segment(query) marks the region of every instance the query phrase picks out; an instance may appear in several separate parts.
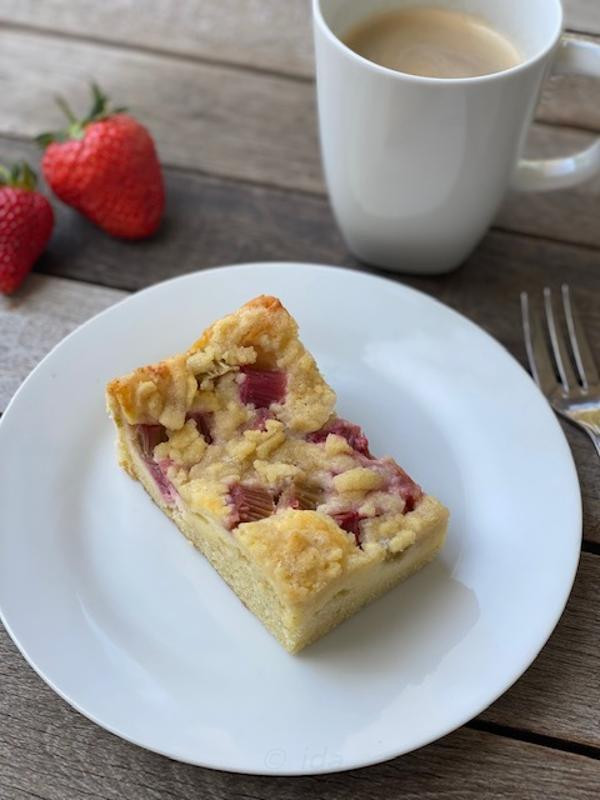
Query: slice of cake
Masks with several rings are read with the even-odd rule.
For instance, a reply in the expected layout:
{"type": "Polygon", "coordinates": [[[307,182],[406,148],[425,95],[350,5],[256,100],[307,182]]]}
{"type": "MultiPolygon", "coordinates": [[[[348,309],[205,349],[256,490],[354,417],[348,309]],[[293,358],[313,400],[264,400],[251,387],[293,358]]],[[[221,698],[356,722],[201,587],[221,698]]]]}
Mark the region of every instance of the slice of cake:
{"type": "Polygon", "coordinates": [[[427,495],[390,457],[374,458],[361,428],[335,415],[335,395],[319,372],[314,360],[299,341],[295,321],[275,297],[260,296],[211,326],[187,352],[112,381],[107,388],[107,405],[117,427],[119,462],[131,476],[140,481],[157,505],[173,520],[182,533],[203,553],[240,598],[288,650],[295,653],[432,559],[444,542],[448,512],[434,497],[427,495]]]}

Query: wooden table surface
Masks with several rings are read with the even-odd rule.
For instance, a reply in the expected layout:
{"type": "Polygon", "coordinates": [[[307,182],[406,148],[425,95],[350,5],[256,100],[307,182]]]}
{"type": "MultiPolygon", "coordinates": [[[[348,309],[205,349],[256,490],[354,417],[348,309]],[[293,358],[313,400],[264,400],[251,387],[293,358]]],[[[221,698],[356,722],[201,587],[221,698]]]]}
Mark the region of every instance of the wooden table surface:
{"type": "MultiPolygon", "coordinates": [[[[339,239],[325,195],[316,139],[312,51],[307,0],[78,0],[0,0],[0,162],[26,156],[37,166],[39,155],[30,137],[62,122],[51,98],[59,91],[80,107],[87,105],[87,83],[92,75],[117,101],[130,107],[153,132],[164,165],[168,194],[167,219],[154,240],[132,245],[110,239],[56,200],[57,224],[50,246],[25,286],[13,298],[0,298],[0,412],[31,368],[62,337],[86,319],[135,290],[169,277],[214,265],[261,260],[298,260],[358,266],[339,239]]],[[[328,776],[278,779],[239,776],[183,765],[135,747],[102,730],[70,708],[33,673],[0,627],[0,799],[5,800],[107,800],[300,797],[435,798],[599,798],[600,790],[600,464],[583,435],[565,427],[579,469],[585,509],[583,554],[573,592],[561,622],[535,663],[511,689],[479,717],[437,743],[379,766],[328,776]]],[[[570,282],[591,340],[600,356],[600,177],[575,190],[527,196],[509,195],[494,227],[462,269],[444,277],[412,278],[392,276],[442,300],[488,330],[523,363],[518,304],[519,292],[570,282]]],[[[588,79],[554,79],[543,99],[528,145],[532,153],[559,155],[581,146],[600,131],[600,88],[588,79]]],[[[600,40],[600,1],[565,0],[569,30],[600,40]]]]}

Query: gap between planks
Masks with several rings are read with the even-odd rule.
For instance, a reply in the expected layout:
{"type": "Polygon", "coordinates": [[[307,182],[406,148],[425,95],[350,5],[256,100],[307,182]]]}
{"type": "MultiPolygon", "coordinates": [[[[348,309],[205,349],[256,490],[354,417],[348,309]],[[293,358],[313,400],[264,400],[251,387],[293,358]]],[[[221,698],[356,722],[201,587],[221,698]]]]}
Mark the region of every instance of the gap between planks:
{"type": "Polygon", "coordinates": [[[465,727],[481,732],[495,735],[530,744],[538,745],[550,749],[583,756],[596,760],[600,760],[600,748],[583,744],[559,737],[549,736],[532,731],[489,721],[476,718],[465,723],[465,727]]]}

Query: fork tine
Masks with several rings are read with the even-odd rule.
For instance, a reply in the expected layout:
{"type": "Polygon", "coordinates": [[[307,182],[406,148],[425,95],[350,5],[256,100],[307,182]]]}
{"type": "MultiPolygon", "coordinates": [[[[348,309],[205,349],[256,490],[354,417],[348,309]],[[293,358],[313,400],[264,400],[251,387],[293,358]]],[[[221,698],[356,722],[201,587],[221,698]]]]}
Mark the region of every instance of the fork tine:
{"type": "Polygon", "coordinates": [[[554,357],[563,388],[567,393],[579,387],[562,334],[559,330],[555,320],[551,289],[545,286],[544,291],[544,303],[548,328],[554,357]]]}
{"type": "Polygon", "coordinates": [[[530,309],[529,299],[527,292],[521,292],[522,323],[526,349],[531,372],[535,381],[542,392],[549,397],[557,387],[554,367],[548,349],[540,316],[534,309],[530,309]]]}
{"type": "Polygon", "coordinates": [[[564,309],[571,346],[580,378],[584,388],[587,389],[592,385],[600,384],[600,379],[593,355],[577,312],[571,300],[569,285],[564,284],[561,288],[564,309]]]}

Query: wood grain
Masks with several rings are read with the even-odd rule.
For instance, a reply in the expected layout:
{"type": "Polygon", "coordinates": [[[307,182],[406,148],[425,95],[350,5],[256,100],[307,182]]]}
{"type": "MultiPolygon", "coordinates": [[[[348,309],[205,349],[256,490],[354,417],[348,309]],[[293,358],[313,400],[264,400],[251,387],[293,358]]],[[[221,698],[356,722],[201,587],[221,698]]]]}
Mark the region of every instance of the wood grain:
{"type": "Polygon", "coordinates": [[[600,34],[600,5],[594,0],[563,0],[566,20],[568,27],[579,32],[600,34]]]}
{"type": "MultiPolygon", "coordinates": [[[[23,32],[0,31],[0,46],[4,55],[0,86],[4,96],[10,98],[0,118],[0,133],[29,138],[48,128],[62,127],[63,121],[51,98],[57,91],[71,98],[76,109],[88,109],[87,84],[93,75],[115,99],[130,107],[152,131],[164,163],[211,174],[323,194],[324,190],[316,131],[314,89],[312,84],[215,65],[188,62],[166,57],[23,32]]],[[[592,94],[571,103],[570,94],[556,102],[549,100],[541,107],[544,117],[600,129],[600,106],[591,101],[592,94]]],[[[575,134],[554,128],[532,134],[550,150],[569,152],[575,134]]]]}
{"type": "Polygon", "coordinates": [[[94,37],[121,45],[147,48],[193,59],[206,59],[279,72],[296,76],[312,76],[313,68],[309,0],[204,0],[200,3],[180,0],[176,3],[165,0],[144,0],[143,25],[140,25],[140,0],[112,0],[99,3],[94,0],[78,0],[76,6],[66,0],[3,0],[0,10],[0,22],[25,25],[75,36],[94,37]]]}
{"type": "MultiPolygon", "coordinates": [[[[0,10],[0,22],[18,24],[76,36],[92,37],[132,47],[142,47],[186,57],[208,59],[300,76],[313,76],[313,66],[309,0],[202,0],[201,6],[191,1],[174,3],[167,0],[145,0],[143,25],[140,25],[139,3],[134,0],[112,0],[99,3],[95,0],[81,0],[75,5],[67,0],[3,0],[0,10]]],[[[567,25],[578,31],[600,34],[600,8],[596,0],[564,0],[567,25]]]]}
{"type": "Polygon", "coordinates": [[[552,737],[561,738],[600,748],[600,719],[598,713],[600,706],[600,575],[600,557],[583,553],[581,561],[571,597],[559,625],[535,662],[517,683],[482,715],[482,719],[521,730],[527,730],[552,737]]]}
{"type": "Polygon", "coordinates": [[[20,384],[33,368],[50,349],[82,322],[122,298],[125,294],[119,291],[40,275],[32,275],[17,293],[9,297],[0,295],[0,412],[4,410],[10,399],[20,384]]]}
{"type": "Polygon", "coordinates": [[[311,84],[219,66],[188,62],[136,52],[20,32],[0,31],[0,49],[3,55],[0,76],[0,89],[11,102],[4,104],[0,121],[0,132],[30,136],[65,124],[52,98],[58,92],[70,98],[77,110],[88,109],[89,80],[93,75],[115,100],[133,110],[153,133],[162,159],[168,164],[201,170],[205,172],[313,191],[323,191],[315,125],[314,92],[311,84]]]}
{"type": "MultiPolygon", "coordinates": [[[[507,800],[514,797],[525,800],[596,800],[600,775],[600,761],[465,728],[417,752],[374,767],[347,773],[310,777],[276,779],[216,772],[181,764],[143,750],[116,738],[76,713],[46,687],[23,660],[0,627],[0,718],[0,796],[5,800],[129,800],[210,798],[214,800],[260,800],[268,796],[288,800],[317,796],[321,800],[342,800],[359,795],[367,800],[437,800],[441,797],[457,800],[507,800]]],[[[316,764],[327,755],[315,753],[316,764]]]]}

